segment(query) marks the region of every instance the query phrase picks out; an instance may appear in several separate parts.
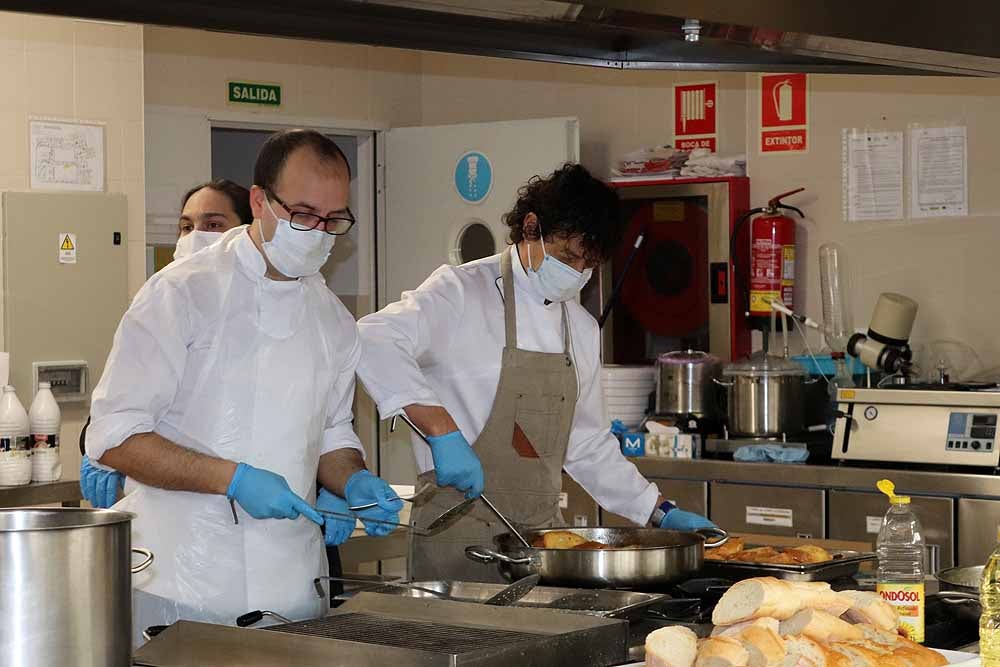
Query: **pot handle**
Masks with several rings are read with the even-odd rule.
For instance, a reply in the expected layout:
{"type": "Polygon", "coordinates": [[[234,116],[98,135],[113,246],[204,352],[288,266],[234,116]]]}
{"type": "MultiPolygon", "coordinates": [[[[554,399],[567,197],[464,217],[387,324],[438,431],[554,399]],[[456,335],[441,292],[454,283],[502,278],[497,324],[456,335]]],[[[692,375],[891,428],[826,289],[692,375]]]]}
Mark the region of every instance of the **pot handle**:
{"type": "Polygon", "coordinates": [[[734,386],[735,382],[726,382],[719,379],[713,376],[712,382],[719,386],[726,388],[730,388],[734,386]]]}
{"type": "Polygon", "coordinates": [[[705,548],[713,548],[720,547],[729,541],[729,533],[723,529],[716,527],[699,528],[695,532],[706,538],[704,545],[705,548]],[[712,542],[708,542],[707,538],[714,537],[720,538],[712,542]]]}
{"type": "Polygon", "coordinates": [[[466,558],[484,564],[488,564],[497,561],[514,565],[524,565],[532,563],[532,559],[528,557],[514,558],[481,546],[470,546],[465,549],[466,558]]]}
{"type": "Polygon", "coordinates": [[[152,563],[154,559],[154,556],[152,552],[143,548],[131,548],[131,552],[137,553],[146,557],[144,561],[138,565],[131,567],[131,573],[134,574],[138,573],[148,568],[152,563]]]}
{"type": "Polygon", "coordinates": [[[817,383],[820,379],[820,377],[814,377],[809,377],[804,380],[804,384],[807,385],[811,385],[817,383]]]}
{"type": "Polygon", "coordinates": [[[949,604],[967,604],[973,602],[979,603],[980,599],[980,595],[974,593],[955,591],[940,591],[930,596],[938,598],[943,602],[949,604]]]}

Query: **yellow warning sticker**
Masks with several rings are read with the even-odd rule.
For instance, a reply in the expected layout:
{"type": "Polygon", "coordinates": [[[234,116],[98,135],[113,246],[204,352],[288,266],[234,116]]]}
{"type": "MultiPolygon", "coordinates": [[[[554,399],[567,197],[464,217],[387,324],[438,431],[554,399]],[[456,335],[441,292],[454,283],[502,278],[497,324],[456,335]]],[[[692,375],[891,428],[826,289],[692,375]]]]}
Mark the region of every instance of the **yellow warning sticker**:
{"type": "Polygon", "coordinates": [[[76,234],[70,233],[59,233],[59,250],[58,261],[62,264],[75,264],[77,261],[77,239],[76,234]]]}

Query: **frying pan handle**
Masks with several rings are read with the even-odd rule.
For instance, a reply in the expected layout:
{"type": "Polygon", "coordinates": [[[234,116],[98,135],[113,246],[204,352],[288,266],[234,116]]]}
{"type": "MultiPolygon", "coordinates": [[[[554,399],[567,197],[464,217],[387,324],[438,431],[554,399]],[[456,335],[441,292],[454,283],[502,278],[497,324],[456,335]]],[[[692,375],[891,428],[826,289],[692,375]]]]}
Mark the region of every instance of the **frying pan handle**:
{"type": "Polygon", "coordinates": [[[974,593],[955,591],[940,591],[931,596],[939,599],[943,602],[949,604],[965,604],[973,602],[979,603],[980,599],[980,595],[974,593]]]}
{"type": "Polygon", "coordinates": [[[735,383],[730,381],[730,382],[723,381],[713,376],[712,382],[717,385],[725,388],[729,388],[733,387],[735,383]]]}
{"type": "Polygon", "coordinates": [[[484,564],[488,564],[497,561],[514,565],[524,565],[531,564],[533,560],[529,557],[514,558],[481,546],[470,546],[465,549],[466,558],[484,564]]]}
{"type": "Polygon", "coordinates": [[[130,551],[145,556],[145,560],[138,565],[131,567],[131,573],[133,574],[141,572],[150,566],[154,560],[154,556],[152,552],[146,549],[133,547],[130,551]]]}
{"type": "Polygon", "coordinates": [[[705,548],[714,548],[719,547],[728,542],[729,538],[728,532],[720,528],[714,527],[708,527],[706,528],[697,529],[696,532],[706,538],[704,545],[705,548]],[[707,541],[712,537],[717,537],[718,539],[712,542],[707,541]]]}

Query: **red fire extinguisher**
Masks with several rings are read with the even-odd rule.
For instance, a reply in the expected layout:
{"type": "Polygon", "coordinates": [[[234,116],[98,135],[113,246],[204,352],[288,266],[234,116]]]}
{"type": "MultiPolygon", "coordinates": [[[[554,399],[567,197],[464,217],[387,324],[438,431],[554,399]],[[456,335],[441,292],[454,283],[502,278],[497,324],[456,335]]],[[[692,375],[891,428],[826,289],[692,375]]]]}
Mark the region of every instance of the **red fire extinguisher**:
{"type": "MultiPolygon", "coordinates": [[[[770,304],[772,300],[779,299],[790,308],[794,308],[793,299],[795,276],[795,220],[780,211],[784,210],[793,211],[804,218],[803,212],[798,208],[782,203],[783,198],[802,192],[804,187],[770,198],[766,207],[749,210],[739,220],[733,230],[732,246],[735,250],[735,241],[744,223],[750,219],[750,260],[743,284],[748,291],[747,311],[751,317],[769,317],[772,311],[770,304]]],[[[732,253],[735,271],[736,254],[732,253]]]]}

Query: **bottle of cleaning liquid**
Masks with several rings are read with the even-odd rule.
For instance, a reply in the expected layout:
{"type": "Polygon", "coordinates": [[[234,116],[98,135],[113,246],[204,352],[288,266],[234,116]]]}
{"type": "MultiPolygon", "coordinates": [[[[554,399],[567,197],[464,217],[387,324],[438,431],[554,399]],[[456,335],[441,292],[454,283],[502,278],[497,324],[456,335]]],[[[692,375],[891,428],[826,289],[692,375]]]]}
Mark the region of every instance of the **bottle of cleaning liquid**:
{"type": "Polygon", "coordinates": [[[18,399],[13,386],[8,385],[4,387],[0,402],[0,486],[13,486],[30,484],[32,468],[28,446],[29,436],[29,421],[27,413],[18,399]]]}
{"type": "Polygon", "coordinates": [[[896,608],[900,617],[900,629],[910,640],[922,643],[924,639],[924,597],[925,543],[920,522],[912,510],[909,496],[896,496],[894,483],[884,479],[877,482],[877,488],[889,498],[890,506],[883,519],[876,543],[876,550],[878,558],[877,579],[877,590],[881,597],[896,608]]]}
{"type": "Polygon", "coordinates": [[[50,383],[40,381],[38,391],[32,403],[28,414],[30,424],[31,444],[32,482],[50,482],[59,480],[61,476],[61,466],[59,440],[61,421],[61,410],[51,390],[50,383]]]}
{"type": "Polygon", "coordinates": [[[981,658],[982,667],[1000,667],[1000,544],[988,558],[983,571],[983,575],[980,586],[980,596],[981,612],[979,629],[979,651],[981,658]]]}

